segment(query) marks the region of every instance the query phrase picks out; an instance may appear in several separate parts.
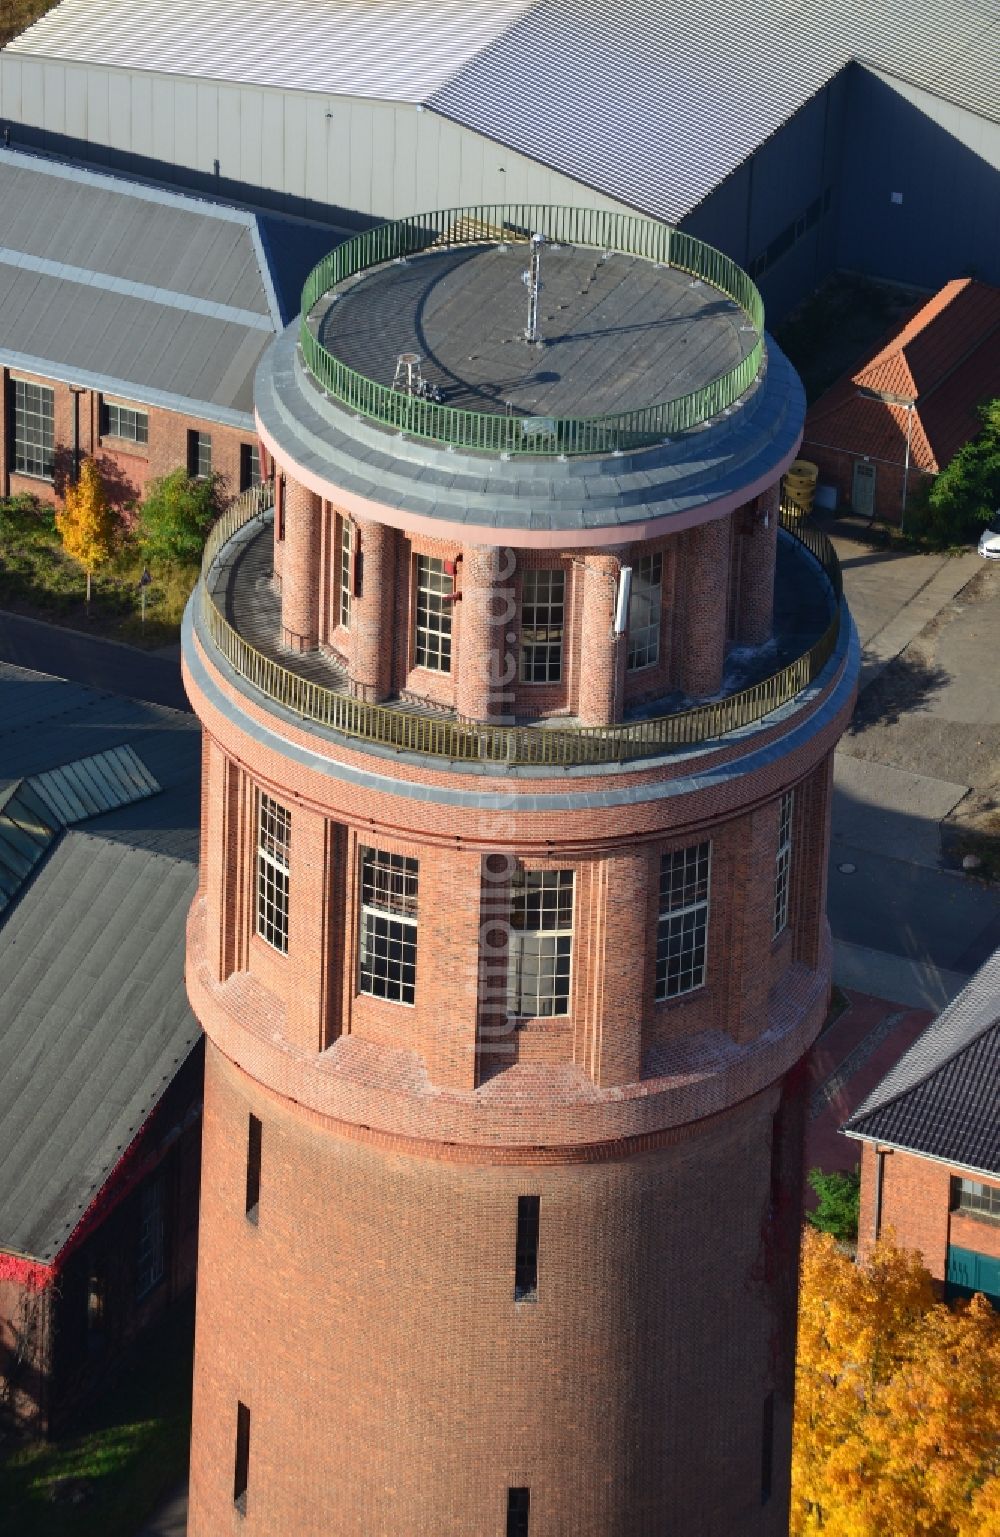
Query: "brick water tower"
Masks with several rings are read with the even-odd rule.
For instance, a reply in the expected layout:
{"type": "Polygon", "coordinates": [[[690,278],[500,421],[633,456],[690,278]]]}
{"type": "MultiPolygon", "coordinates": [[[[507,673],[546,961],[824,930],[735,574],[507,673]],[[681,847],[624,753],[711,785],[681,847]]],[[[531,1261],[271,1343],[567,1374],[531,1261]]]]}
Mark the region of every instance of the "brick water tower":
{"type": "Polygon", "coordinates": [[[739,1537],[787,1532],[802,1114],[800,1065],[828,1006],[831,946],[824,911],[832,752],[851,710],[858,656],[832,553],[820,535],[781,526],[779,480],[798,447],[805,403],[795,373],[764,332],[760,296],[734,263],[689,237],[637,216],[532,206],[448,210],[356,235],[321,263],[305,286],[301,316],[265,355],[256,385],[267,484],[234,505],[213,533],[185,626],[184,678],[205,731],[201,880],[188,927],[187,987],[208,1039],[189,1537],[739,1537]]]}

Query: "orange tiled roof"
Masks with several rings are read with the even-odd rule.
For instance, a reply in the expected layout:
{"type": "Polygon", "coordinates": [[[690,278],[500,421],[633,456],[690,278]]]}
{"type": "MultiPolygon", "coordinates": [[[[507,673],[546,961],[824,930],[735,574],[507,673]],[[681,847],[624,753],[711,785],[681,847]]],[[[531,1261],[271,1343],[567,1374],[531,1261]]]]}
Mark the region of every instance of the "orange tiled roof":
{"type": "Polygon", "coordinates": [[[906,322],[899,332],[850,375],[842,378],[811,407],[806,418],[805,441],[855,454],[903,463],[909,427],[911,464],[932,473],[939,471],[980,427],[975,407],[983,400],[1000,396],[1000,289],[967,278],[950,281],[906,322]],[[895,403],[859,394],[862,389],[900,398],[895,403]],[[911,415],[903,400],[916,402],[911,415]]]}

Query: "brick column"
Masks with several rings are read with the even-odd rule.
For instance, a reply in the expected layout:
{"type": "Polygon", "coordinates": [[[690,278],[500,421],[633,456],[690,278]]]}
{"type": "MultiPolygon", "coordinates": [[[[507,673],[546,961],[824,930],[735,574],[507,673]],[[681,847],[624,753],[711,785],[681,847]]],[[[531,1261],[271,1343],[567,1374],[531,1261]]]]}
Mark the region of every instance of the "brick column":
{"type": "Polygon", "coordinates": [[[396,582],[396,531],[391,527],[372,521],[354,521],[361,564],[360,592],[356,592],[352,600],[350,621],[351,643],[351,680],[358,698],[374,702],[387,698],[392,689],[394,626],[394,606],[396,582]]]}
{"type": "Polygon", "coordinates": [[[280,594],[282,587],[283,561],[285,545],[286,483],[284,475],[279,466],[274,465],[274,508],[273,531],[273,580],[276,591],[280,594]]]}
{"type": "Polygon", "coordinates": [[[248,897],[252,900],[252,883],[247,879],[246,865],[254,832],[252,825],[254,799],[252,790],[241,770],[206,734],[203,739],[204,754],[202,819],[207,831],[208,859],[202,876],[206,911],[206,951],[215,980],[222,982],[245,964],[246,935],[253,916],[245,910],[248,897]]]}
{"type": "Polygon", "coordinates": [[[296,982],[287,992],[285,1026],[287,1037],[293,1047],[312,1054],[321,1051],[327,1044],[328,991],[331,981],[328,965],[331,882],[331,855],[335,834],[335,824],[316,813],[296,805],[292,811],[289,894],[289,928],[287,965],[296,982]]]}
{"type": "Polygon", "coordinates": [[[614,635],[614,621],[621,562],[621,551],[596,555],[587,554],[585,560],[577,715],[581,722],[588,725],[609,724],[619,719],[624,679],[625,637],[614,635]]]}
{"type": "Polygon", "coordinates": [[[678,659],[678,685],[689,695],[696,698],[717,693],[721,687],[724,667],[727,594],[730,551],[730,521],[728,517],[720,517],[690,530],[683,536],[675,588],[685,595],[676,655],[678,659]]]}
{"type": "Polygon", "coordinates": [[[641,1078],[643,1020],[647,978],[652,974],[648,951],[655,943],[655,930],[650,937],[645,922],[649,899],[649,858],[645,849],[641,848],[603,858],[591,870],[589,885],[577,901],[577,919],[581,932],[573,938],[581,953],[574,960],[574,966],[585,965],[585,985],[574,990],[584,1017],[577,1033],[577,1057],[596,1085],[604,1087],[635,1082],[641,1078]]]}
{"type": "Polygon", "coordinates": [[[286,488],[286,531],[282,578],[282,640],[289,649],[301,652],[313,650],[318,645],[320,595],[319,584],[321,499],[289,477],[286,488]]]}
{"type": "Polygon", "coordinates": [[[461,718],[477,721],[499,720],[513,715],[517,674],[515,641],[516,637],[517,606],[513,586],[514,559],[509,551],[483,546],[466,546],[461,560],[459,586],[461,594],[460,639],[456,685],[456,709],[461,718]]]}
{"type": "Polygon", "coordinates": [[[776,484],[756,499],[756,506],[740,509],[736,516],[745,520],[745,531],[738,535],[741,541],[741,562],[736,633],[739,644],[760,646],[771,638],[773,619],[775,566],[779,512],[780,484],[776,484]]]}

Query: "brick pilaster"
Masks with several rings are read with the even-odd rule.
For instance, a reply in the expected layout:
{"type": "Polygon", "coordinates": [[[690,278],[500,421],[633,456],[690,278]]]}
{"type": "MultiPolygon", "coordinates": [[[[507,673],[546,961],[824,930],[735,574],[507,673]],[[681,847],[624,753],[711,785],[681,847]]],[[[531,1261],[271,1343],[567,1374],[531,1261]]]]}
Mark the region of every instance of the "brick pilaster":
{"type": "Polygon", "coordinates": [[[282,642],[291,650],[304,652],[315,649],[319,640],[321,502],[319,497],[289,478],[286,485],[285,538],[282,577],[282,642]]]}
{"type": "Polygon", "coordinates": [[[740,583],[736,633],[737,643],[754,646],[763,645],[771,636],[773,623],[775,563],[779,512],[780,485],[776,484],[756,499],[756,506],[740,509],[736,516],[742,520],[740,583]]]}
{"type": "Polygon", "coordinates": [[[392,690],[393,626],[395,591],[396,531],[387,525],[371,521],[356,520],[355,528],[360,562],[360,590],[353,595],[350,620],[352,665],[350,677],[359,698],[376,702],[387,697],[392,690]]]}
{"type": "Polygon", "coordinates": [[[731,533],[729,517],[720,517],[687,531],[684,536],[677,575],[677,589],[684,596],[676,654],[678,658],[678,683],[687,694],[696,698],[718,693],[722,683],[725,653],[726,612],[731,533]]]}
{"type": "Polygon", "coordinates": [[[456,683],[456,708],[462,718],[480,721],[499,720],[513,715],[517,674],[515,645],[507,639],[518,616],[512,580],[513,561],[508,551],[501,549],[472,545],[465,547],[460,568],[461,615],[460,650],[456,683]]]}
{"type": "Polygon", "coordinates": [[[584,585],[580,654],[579,688],[577,713],[582,723],[590,725],[610,724],[620,718],[624,681],[625,637],[614,635],[614,620],[621,566],[620,552],[598,554],[587,554],[584,564],[584,585]]]}

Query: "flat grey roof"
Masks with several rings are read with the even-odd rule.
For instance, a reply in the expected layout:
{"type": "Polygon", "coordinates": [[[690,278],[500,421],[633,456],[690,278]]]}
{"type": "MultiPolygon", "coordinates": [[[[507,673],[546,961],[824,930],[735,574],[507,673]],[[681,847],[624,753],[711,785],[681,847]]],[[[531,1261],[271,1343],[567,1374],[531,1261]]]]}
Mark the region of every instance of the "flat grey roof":
{"type": "Polygon", "coordinates": [[[334,303],[327,294],[314,311],[321,343],[349,367],[384,385],[392,385],[399,354],[419,354],[424,378],[441,389],[447,405],[502,415],[508,402],[518,415],[590,416],[650,406],[692,392],[735,367],[759,339],[736,303],[685,272],[619,253],[555,244],[542,246],[538,325],[541,345],[525,342],[529,298],[523,277],[529,257],[525,245],[485,245],[431,252],[375,268],[338,288],[334,303]]]}
{"type": "Polygon", "coordinates": [[[183,984],[184,924],[197,881],[200,731],[192,716],[0,664],[0,792],[19,780],[114,747],[129,746],[163,792],[77,824],[60,835],[0,919],[0,1248],[48,1262],[55,1258],[201,1036],[183,984]]]}

